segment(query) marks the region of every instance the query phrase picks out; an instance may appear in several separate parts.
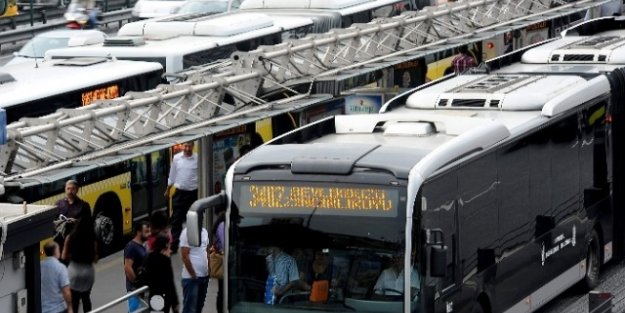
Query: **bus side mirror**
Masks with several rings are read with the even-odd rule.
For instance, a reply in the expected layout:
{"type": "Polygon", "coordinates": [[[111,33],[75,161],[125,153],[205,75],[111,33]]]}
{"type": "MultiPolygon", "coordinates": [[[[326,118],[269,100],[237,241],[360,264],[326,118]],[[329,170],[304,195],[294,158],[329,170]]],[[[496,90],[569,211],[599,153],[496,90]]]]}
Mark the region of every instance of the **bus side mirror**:
{"type": "Polygon", "coordinates": [[[430,276],[435,277],[443,277],[446,275],[447,259],[447,248],[445,244],[444,232],[440,229],[425,229],[425,235],[426,243],[429,247],[430,257],[429,264],[430,272],[430,276]]]}
{"type": "Polygon", "coordinates": [[[188,240],[190,245],[196,247],[200,246],[201,240],[201,235],[204,219],[204,212],[206,209],[213,208],[224,205],[226,202],[226,196],[224,191],[206,198],[200,199],[194,202],[188,210],[186,223],[188,240]]]}
{"type": "Polygon", "coordinates": [[[430,276],[435,277],[443,277],[446,275],[447,259],[446,261],[447,255],[447,246],[432,246],[430,252],[430,276]]]}

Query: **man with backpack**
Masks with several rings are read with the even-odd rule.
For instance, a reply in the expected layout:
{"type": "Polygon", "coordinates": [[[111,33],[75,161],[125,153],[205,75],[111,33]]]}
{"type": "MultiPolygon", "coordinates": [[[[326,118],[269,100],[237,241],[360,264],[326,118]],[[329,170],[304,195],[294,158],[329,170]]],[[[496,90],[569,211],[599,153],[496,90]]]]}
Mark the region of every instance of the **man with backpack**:
{"type": "MultiPolygon", "coordinates": [[[[124,250],[124,268],[126,279],[126,288],[128,292],[132,291],[144,284],[142,281],[143,279],[140,272],[144,261],[147,255],[147,251],[145,245],[146,240],[150,234],[150,228],[147,221],[141,221],[134,224],[134,236],[132,240],[128,242],[124,250]]],[[[136,295],[128,299],[128,312],[134,312],[140,307],[140,300],[136,295]]]]}

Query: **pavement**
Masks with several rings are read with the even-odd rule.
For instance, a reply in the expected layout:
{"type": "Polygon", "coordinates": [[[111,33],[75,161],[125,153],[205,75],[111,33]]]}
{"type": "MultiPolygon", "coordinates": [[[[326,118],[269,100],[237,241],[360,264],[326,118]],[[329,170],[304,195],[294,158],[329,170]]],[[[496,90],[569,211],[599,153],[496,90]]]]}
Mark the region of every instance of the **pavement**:
{"type": "MultiPolygon", "coordinates": [[[[93,286],[91,297],[94,309],[113,301],[125,295],[125,277],[123,267],[123,251],[117,253],[100,260],[96,265],[96,274],[94,288],[93,286]]],[[[202,313],[211,313],[216,311],[217,280],[211,278],[209,286],[204,308],[202,313]]],[[[172,264],[174,271],[175,281],[180,300],[182,301],[181,275],[182,263],[179,253],[172,256],[172,264]]],[[[111,313],[127,313],[127,303],[123,302],[104,312],[111,313]]],[[[78,311],[83,312],[82,308],[78,311]]]]}

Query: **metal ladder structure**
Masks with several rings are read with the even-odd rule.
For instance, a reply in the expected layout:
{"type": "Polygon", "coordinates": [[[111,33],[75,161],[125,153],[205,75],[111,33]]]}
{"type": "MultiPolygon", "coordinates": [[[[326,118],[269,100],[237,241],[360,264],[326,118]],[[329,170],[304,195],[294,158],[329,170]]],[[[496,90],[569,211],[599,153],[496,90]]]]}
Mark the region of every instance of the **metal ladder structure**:
{"type": "Polygon", "coordinates": [[[377,19],[367,24],[355,24],[346,29],[334,29],[327,33],[310,35],[304,38],[273,46],[262,46],[255,51],[234,53],[230,64],[217,73],[207,74],[201,71],[189,74],[185,82],[160,86],[153,90],[144,92],[131,92],[117,99],[100,101],[86,107],[74,109],[63,109],[44,117],[23,119],[7,126],[7,144],[0,147],[0,170],[6,180],[33,175],[49,169],[67,166],[78,160],[88,160],[215,123],[226,123],[234,118],[256,114],[276,106],[283,106],[301,101],[310,95],[300,94],[269,103],[260,98],[267,89],[276,88],[293,91],[287,86],[293,82],[313,82],[320,79],[328,79],[349,71],[368,71],[371,66],[400,58],[408,58],[448,49],[449,44],[459,45],[506,25],[522,27],[556,16],[595,9],[611,0],[582,0],[569,3],[561,0],[477,0],[451,3],[414,12],[407,12],[398,17],[377,19]],[[231,104],[224,102],[224,98],[233,99],[231,104]]]}

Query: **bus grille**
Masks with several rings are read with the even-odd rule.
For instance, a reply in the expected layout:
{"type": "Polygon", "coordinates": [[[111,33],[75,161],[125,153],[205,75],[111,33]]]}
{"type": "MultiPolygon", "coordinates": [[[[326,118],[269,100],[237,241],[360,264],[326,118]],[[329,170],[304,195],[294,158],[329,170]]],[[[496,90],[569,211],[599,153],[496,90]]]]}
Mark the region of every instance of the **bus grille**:
{"type": "Polygon", "coordinates": [[[451,106],[454,107],[484,107],[487,100],[483,99],[453,99],[451,106]]]}
{"type": "Polygon", "coordinates": [[[566,54],[565,56],[564,54],[563,61],[566,62],[571,62],[584,61],[589,62],[594,60],[594,55],[592,54],[566,54]]]}

